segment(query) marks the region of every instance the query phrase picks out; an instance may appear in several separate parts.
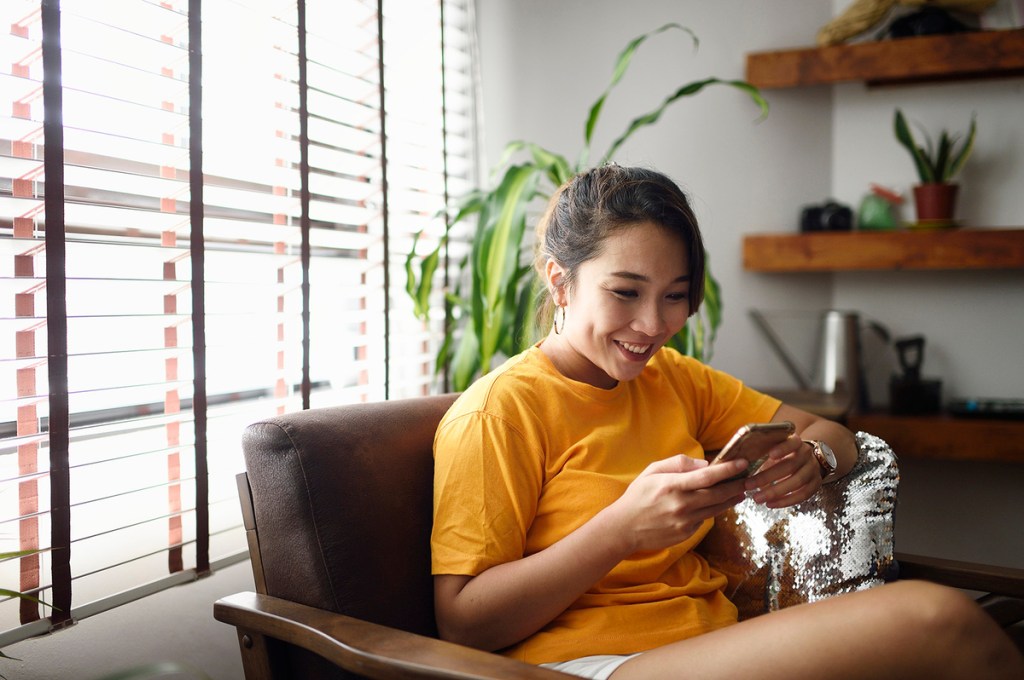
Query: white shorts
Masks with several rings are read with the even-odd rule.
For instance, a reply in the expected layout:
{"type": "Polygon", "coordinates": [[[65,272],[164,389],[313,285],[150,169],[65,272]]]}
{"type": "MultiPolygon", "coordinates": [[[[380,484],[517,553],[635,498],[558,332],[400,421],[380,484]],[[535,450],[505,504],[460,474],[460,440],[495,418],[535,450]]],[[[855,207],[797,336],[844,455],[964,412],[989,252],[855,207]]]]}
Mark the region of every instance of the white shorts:
{"type": "Polygon", "coordinates": [[[624,663],[639,654],[629,655],[599,655],[583,657],[562,662],[541,664],[541,666],[592,680],[607,680],[612,673],[624,663]]]}

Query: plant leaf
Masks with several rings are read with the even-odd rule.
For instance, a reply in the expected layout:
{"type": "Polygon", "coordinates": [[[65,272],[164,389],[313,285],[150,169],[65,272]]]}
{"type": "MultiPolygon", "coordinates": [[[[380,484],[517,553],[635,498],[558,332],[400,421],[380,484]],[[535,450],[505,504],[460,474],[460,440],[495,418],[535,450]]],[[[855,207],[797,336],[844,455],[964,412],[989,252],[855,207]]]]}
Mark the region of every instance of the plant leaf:
{"type": "Polygon", "coordinates": [[[466,324],[451,363],[453,390],[457,392],[464,391],[472,382],[478,370],[479,345],[473,324],[466,324]]]}
{"type": "Polygon", "coordinates": [[[666,342],[666,346],[673,348],[683,354],[686,354],[686,346],[688,331],[686,325],[684,325],[683,329],[672,337],[666,342]]]}
{"type": "Polygon", "coordinates": [[[536,171],[544,173],[556,187],[568,180],[575,173],[565,157],[533,143],[522,141],[516,141],[508,144],[497,167],[503,167],[514,153],[523,150],[528,151],[536,171]]]}
{"type": "Polygon", "coordinates": [[[712,358],[714,342],[723,318],[723,305],[721,297],[721,286],[712,274],[708,263],[710,259],[706,257],[705,280],[705,294],[702,308],[707,318],[706,337],[702,337],[702,347],[698,358],[705,362],[709,362],[712,358]]]}
{"type": "Polygon", "coordinates": [[[514,276],[510,279],[505,298],[505,317],[503,321],[504,332],[500,344],[501,352],[506,356],[512,356],[528,348],[533,342],[531,324],[534,296],[534,284],[536,279],[533,268],[529,263],[519,267],[514,276]]]}
{"type": "Polygon", "coordinates": [[[457,204],[457,209],[456,213],[449,222],[447,226],[448,230],[457,223],[462,221],[472,215],[480,213],[485,208],[487,194],[478,189],[470,192],[461,199],[457,204]]]}
{"type": "Polygon", "coordinates": [[[494,203],[494,223],[487,226],[476,263],[480,287],[480,310],[482,314],[482,323],[478,325],[481,371],[486,373],[500,342],[500,323],[508,279],[513,276],[518,267],[519,253],[525,228],[526,205],[534,197],[538,176],[537,167],[528,165],[510,167],[501,183],[492,196],[494,203]]]}
{"type": "Polygon", "coordinates": [[[586,164],[589,150],[592,141],[593,133],[605,102],[610,93],[627,71],[633,56],[642,43],[651,37],[671,29],[679,29],[690,35],[695,48],[700,44],[696,36],[690,29],[676,23],[668,23],[655,30],[641,35],[631,40],[618,56],[613,72],[612,79],[602,94],[592,105],[585,125],[584,144],[584,151],[580,158],[579,167],[582,168],[586,164]]]}
{"type": "Polygon", "coordinates": [[[899,143],[904,146],[911,155],[922,184],[934,181],[934,175],[926,159],[926,152],[917,144],[902,112],[897,107],[894,118],[894,133],[899,143]]]}
{"type": "Polygon", "coordinates": [[[941,182],[946,181],[948,174],[948,164],[951,148],[955,142],[955,138],[951,137],[946,131],[942,131],[940,135],[936,154],[934,158],[933,165],[935,180],[941,182]]]}
{"type": "Polygon", "coordinates": [[[406,292],[414,302],[414,315],[422,321],[428,320],[430,308],[429,300],[433,287],[434,275],[439,264],[441,252],[447,241],[447,236],[443,237],[435,248],[421,260],[418,282],[413,265],[416,255],[416,246],[422,234],[422,230],[414,235],[411,249],[405,260],[406,282],[406,292]]]}
{"type": "Polygon", "coordinates": [[[534,164],[539,172],[543,172],[556,187],[560,186],[570,178],[574,173],[567,160],[563,156],[547,150],[537,145],[531,144],[529,148],[534,164]]]}
{"type": "Polygon", "coordinates": [[[933,142],[931,137],[925,129],[919,124],[917,124],[925,140],[925,145],[920,150],[923,161],[927,170],[928,181],[933,182],[938,181],[938,174],[935,162],[935,154],[933,142]]]}
{"type": "Polygon", "coordinates": [[[447,240],[443,238],[437,247],[424,259],[421,265],[421,277],[414,298],[415,314],[423,320],[429,319],[430,299],[434,276],[439,263],[441,251],[447,240]]]}
{"type": "Polygon", "coordinates": [[[973,150],[976,132],[976,120],[973,115],[971,123],[966,137],[959,151],[952,160],[948,169],[947,181],[953,179],[960,171],[973,150]]]}
{"type": "MultiPolygon", "coordinates": [[[[406,284],[406,292],[413,301],[414,307],[414,315],[421,320],[426,321],[429,315],[429,299],[432,291],[434,274],[439,263],[440,253],[446,243],[453,225],[475,214],[479,213],[484,209],[486,196],[485,192],[476,189],[461,197],[456,204],[457,212],[445,225],[445,233],[437,245],[420,263],[420,276],[418,281],[413,264],[416,258],[416,249],[422,234],[422,230],[414,234],[410,252],[405,258],[406,284]]],[[[441,209],[437,216],[443,215],[445,211],[441,209]]]]}
{"type": "Polygon", "coordinates": [[[0,552],[0,561],[29,556],[43,552],[43,550],[35,549],[27,549],[29,550],[24,550],[4,552],[0,552]]]}
{"type": "Polygon", "coordinates": [[[762,119],[767,114],[768,104],[757,89],[745,81],[725,80],[713,77],[689,83],[681,87],[668,97],[655,109],[633,120],[622,135],[614,141],[605,155],[602,162],[606,163],[612,159],[620,146],[626,142],[637,130],[656,123],[664,111],[672,104],[681,98],[691,96],[696,94],[709,85],[723,85],[733,87],[746,93],[759,105],[762,119]]]}
{"type": "Polygon", "coordinates": [[[43,606],[53,608],[50,604],[34,596],[20,592],[15,590],[0,588],[0,596],[4,597],[21,599],[33,602],[43,606]]]}
{"type": "Polygon", "coordinates": [[[416,247],[423,232],[418,230],[413,236],[413,241],[410,250],[405,259],[405,269],[407,277],[406,286],[406,293],[411,297],[415,299],[416,295],[416,283],[414,269],[412,264],[416,256],[416,247]]]}

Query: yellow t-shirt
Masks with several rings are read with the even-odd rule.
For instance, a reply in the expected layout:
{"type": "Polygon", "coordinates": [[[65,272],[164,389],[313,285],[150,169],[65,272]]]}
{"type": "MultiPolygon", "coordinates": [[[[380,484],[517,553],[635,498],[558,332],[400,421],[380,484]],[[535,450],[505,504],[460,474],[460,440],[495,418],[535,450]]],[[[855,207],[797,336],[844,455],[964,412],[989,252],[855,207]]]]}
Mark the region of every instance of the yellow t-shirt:
{"type": "MultiPolygon", "coordinates": [[[[658,351],[638,378],[606,390],[564,378],[538,348],[534,346],[476,382],[459,398],[440,423],[435,439],[434,520],[431,543],[433,574],[477,575],[493,566],[539,552],[563,538],[621,496],[628,484],[650,463],[681,453],[703,459],[705,450],[721,449],[738,427],[750,422],[770,420],[781,402],[746,387],[736,379],[667,348],[658,351]]],[[[646,650],[735,623],[736,609],[723,594],[726,579],[692,551],[711,527],[710,519],[691,539],[663,550],[639,552],[625,559],[546,627],[502,653],[532,663],[556,662],[595,654],[624,654],[646,650]]]]}

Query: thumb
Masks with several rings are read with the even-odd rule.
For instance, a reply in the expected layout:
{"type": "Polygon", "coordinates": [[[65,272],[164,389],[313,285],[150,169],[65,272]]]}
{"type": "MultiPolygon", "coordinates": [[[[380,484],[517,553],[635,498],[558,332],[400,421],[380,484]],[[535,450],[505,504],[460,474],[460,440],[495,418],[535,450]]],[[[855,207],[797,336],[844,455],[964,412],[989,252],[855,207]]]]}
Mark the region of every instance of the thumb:
{"type": "Polygon", "coordinates": [[[684,454],[680,454],[651,463],[645,470],[643,474],[670,473],[675,473],[686,472],[706,467],[709,463],[705,460],[693,458],[684,454]]]}

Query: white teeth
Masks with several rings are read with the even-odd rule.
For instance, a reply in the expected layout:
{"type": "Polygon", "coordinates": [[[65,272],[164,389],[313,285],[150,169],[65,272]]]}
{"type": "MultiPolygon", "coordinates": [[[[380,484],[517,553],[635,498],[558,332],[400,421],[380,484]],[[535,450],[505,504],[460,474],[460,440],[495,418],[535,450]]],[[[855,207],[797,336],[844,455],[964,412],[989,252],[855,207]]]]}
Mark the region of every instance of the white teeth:
{"type": "Polygon", "coordinates": [[[630,352],[636,354],[643,354],[647,352],[651,346],[650,344],[644,345],[639,345],[622,342],[618,343],[630,352]]]}

